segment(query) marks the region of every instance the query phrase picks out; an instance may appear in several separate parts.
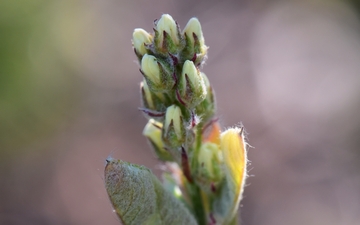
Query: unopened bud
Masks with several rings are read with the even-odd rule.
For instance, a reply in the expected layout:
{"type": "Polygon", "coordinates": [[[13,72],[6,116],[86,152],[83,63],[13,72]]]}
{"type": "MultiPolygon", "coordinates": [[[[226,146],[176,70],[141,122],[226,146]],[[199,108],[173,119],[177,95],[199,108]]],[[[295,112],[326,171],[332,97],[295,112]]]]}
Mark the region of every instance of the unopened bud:
{"type": "Polygon", "coordinates": [[[146,47],[146,46],[152,43],[153,37],[147,32],[144,29],[138,28],[134,30],[133,35],[133,45],[135,49],[137,55],[140,57],[149,52],[146,47]]]}
{"type": "Polygon", "coordinates": [[[180,147],[185,141],[186,139],[186,133],[185,126],[183,118],[180,107],[175,105],[171,105],[173,106],[168,107],[166,111],[164,125],[163,129],[162,138],[164,142],[168,147],[172,148],[176,148],[180,147]]]}
{"type": "Polygon", "coordinates": [[[159,64],[156,58],[157,57],[155,57],[151,55],[145,54],[141,62],[141,69],[144,73],[146,77],[154,83],[160,83],[160,79],[161,73],[159,66],[159,64]]]}
{"type": "Polygon", "coordinates": [[[162,124],[152,119],[150,119],[145,127],[143,131],[143,135],[148,138],[149,141],[159,159],[163,161],[172,161],[172,157],[170,153],[166,150],[161,138],[162,134],[162,124]]]}
{"type": "Polygon", "coordinates": [[[191,18],[183,30],[183,35],[185,36],[186,42],[185,50],[188,55],[188,57],[193,57],[194,54],[195,56],[195,63],[196,65],[201,64],[206,55],[208,47],[205,45],[205,41],[203,35],[200,22],[197,18],[191,18]]]}
{"type": "Polygon", "coordinates": [[[140,84],[142,103],[143,103],[143,107],[150,110],[160,112],[165,112],[167,104],[168,104],[168,100],[164,95],[163,93],[157,92],[151,92],[151,91],[148,86],[146,80],[145,80],[140,84]]]}
{"type": "Polygon", "coordinates": [[[200,49],[204,47],[206,51],[206,48],[205,43],[202,31],[201,25],[198,19],[194,17],[189,20],[187,24],[183,30],[183,34],[187,36],[187,39],[188,37],[190,42],[195,48],[195,45],[198,44],[200,45],[196,47],[200,47],[199,51],[204,49],[200,49]]]}
{"type": "Polygon", "coordinates": [[[207,93],[206,98],[197,106],[196,107],[196,113],[202,118],[202,122],[206,122],[208,119],[212,118],[215,113],[216,109],[215,99],[214,92],[209,81],[207,77],[204,73],[201,72],[201,75],[204,81],[205,86],[207,93]]]}
{"type": "Polygon", "coordinates": [[[186,60],[183,66],[182,72],[178,86],[177,93],[177,97],[180,103],[184,104],[187,108],[193,108],[195,107],[206,98],[207,93],[204,81],[200,73],[197,69],[192,61],[186,60]]]}
{"type": "Polygon", "coordinates": [[[157,47],[163,51],[168,51],[171,53],[175,53],[180,42],[180,38],[179,29],[174,19],[168,14],[163,14],[160,19],[156,22],[155,35],[155,42],[157,47]]]}
{"type": "Polygon", "coordinates": [[[198,184],[202,186],[205,191],[210,192],[214,192],[218,189],[219,183],[224,179],[224,174],[222,168],[223,160],[222,153],[218,144],[207,142],[202,144],[199,153],[197,157],[197,167],[195,170],[195,179],[198,184]]]}
{"type": "Polygon", "coordinates": [[[141,62],[141,71],[143,74],[151,91],[158,92],[164,92],[169,90],[173,88],[175,81],[173,77],[171,72],[166,68],[164,64],[161,62],[155,57],[151,55],[145,54],[142,59],[141,62]]]}

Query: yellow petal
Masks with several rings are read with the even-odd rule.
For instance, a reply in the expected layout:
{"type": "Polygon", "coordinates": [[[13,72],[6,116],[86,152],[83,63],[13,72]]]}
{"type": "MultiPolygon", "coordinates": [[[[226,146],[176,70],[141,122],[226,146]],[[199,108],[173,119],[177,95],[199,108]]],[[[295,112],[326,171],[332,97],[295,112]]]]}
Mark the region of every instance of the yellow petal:
{"type": "Polygon", "coordinates": [[[246,166],[247,162],[246,147],[246,143],[244,139],[243,130],[238,128],[229,129],[221,134],[220,147],[222,150],[223,154],[225,174],[229,189],[233,196],[229,205],[231,205],[228,217],[232,218],[235,214],[238,208],[239,203],[241,199],[246,177],[246,166]]]}

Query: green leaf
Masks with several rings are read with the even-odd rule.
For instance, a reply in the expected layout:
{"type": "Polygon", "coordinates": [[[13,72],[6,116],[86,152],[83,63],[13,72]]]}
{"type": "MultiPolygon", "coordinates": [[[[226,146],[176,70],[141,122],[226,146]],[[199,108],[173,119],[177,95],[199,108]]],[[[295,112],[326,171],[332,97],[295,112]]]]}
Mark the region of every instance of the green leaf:
{"type": "Polygon", "coordinates": [[[117,214],[124,225],[169,225],[167,224],[178,225],[186,224],[189,225],[197,225],[197,223],[193,216],[183,204],[166,190],[163,187],[159,180],[154,176],[150,170],[144,167],[109,158],[105,168],[105,185],[112,204],[117,214]]]}

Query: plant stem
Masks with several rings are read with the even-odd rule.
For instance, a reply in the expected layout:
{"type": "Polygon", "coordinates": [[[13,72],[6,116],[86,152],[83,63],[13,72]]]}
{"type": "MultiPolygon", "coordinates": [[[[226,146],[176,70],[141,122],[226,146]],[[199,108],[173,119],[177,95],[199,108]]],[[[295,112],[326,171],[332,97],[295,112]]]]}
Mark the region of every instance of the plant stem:
{"type": "Polygon", "coordinates": [[[199,225],[206,225],[206,220],[204,208],[202,200],[201,189],[195,184],[189,184],[189,189],[191,189],[190,195],[192,200],[194,213],[199,225]]]}

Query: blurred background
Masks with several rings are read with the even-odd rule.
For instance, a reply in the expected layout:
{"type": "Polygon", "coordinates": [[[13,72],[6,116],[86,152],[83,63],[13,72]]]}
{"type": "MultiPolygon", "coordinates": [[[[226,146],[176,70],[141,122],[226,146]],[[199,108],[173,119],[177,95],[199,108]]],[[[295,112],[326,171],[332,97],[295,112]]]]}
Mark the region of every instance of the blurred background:
{"type": "Polygon", "coordinates": [[[183,28],[191,17],[196,16],[201,21],[206,43],[210,48],[207,62],[203,69],[208,76],[217,94],[219,118],[224,128],[242,122],[247,130],[249,143],[255,148],[249,149],[250,172],[240,210],[243,225],[357,225],[360,220],[360,6],[359,1],[331,0],[274,1],[256,0],[143,1],[105,0],[31,0],[6,1],[0,1],[0,225],[86,224],[91,225],[104,224],[113,225],[120,224],[110,205],[103,183],[104,160],[108,155],[151,168],[156,174],[160,174],[160,166],[141,134],[146,121],[137,108],[140,104],[139,84],[142,79],[131,45],[132,30],[139,27],[152,31],[153,21],[165,13],[171,14],[183,28]]]}

